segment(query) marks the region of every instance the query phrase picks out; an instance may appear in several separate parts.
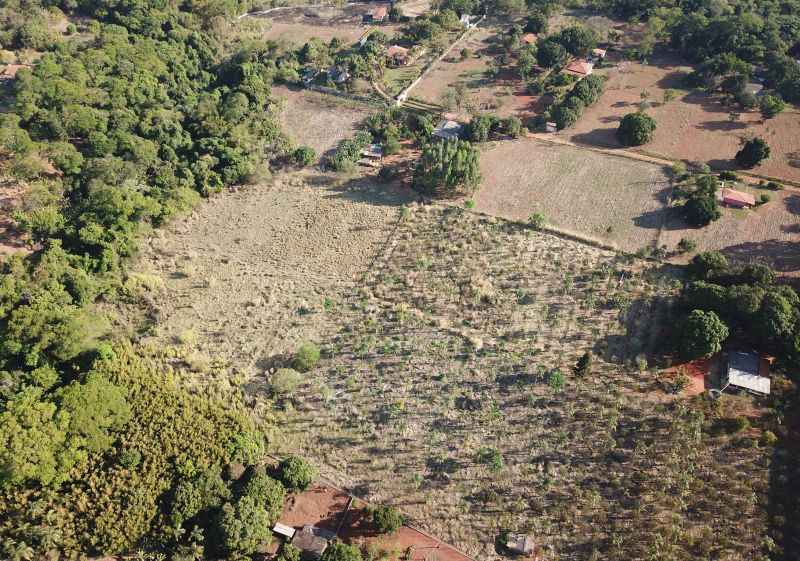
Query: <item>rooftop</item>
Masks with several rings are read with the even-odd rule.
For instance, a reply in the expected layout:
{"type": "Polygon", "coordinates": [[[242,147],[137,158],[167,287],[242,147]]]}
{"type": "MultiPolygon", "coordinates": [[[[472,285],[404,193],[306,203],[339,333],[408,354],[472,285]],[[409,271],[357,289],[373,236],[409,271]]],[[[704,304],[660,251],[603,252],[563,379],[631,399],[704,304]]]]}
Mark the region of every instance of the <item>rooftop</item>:
{"type": "Polygon", "coordinates": [[[748,193],[728,188],[723,188],[720,192],[722,201],[726,203],[738,204],[739,205],[754,206],[756,203],[755,197],[748,193]]]}
{"type": "Polygon", "coordinates": [[[746,389],[763,394],[770,394],[770,380],[768,377],[759,375],[761,363],[758,355],[753,353],[737,352],[733,352],[728,355],[727,374],[727,380],[728,384],[746,389]]]}
{"type": "Polygon", "coordinates": [[[445,139],[454,139],[459,137],[463,128],[462,124],[452,120],[447,120],[443,120],[437,125],[432,134],[437,137],[445,139]]]}
{"type": "Polygon", "coordinates": [[[566,72],[584,76],[591,75],[593,68],[593,64],[585,61],[575,60],[568,65],[565,70],[566,72]]]}
{"type": "Polygon", "coordinates": [[[530,33],[526,33],[528,34],[524,34],[521,38],[522,42],[529,44],[531,44],[536,43],[537,39],[537,38],[536,34],[530,33]]]}

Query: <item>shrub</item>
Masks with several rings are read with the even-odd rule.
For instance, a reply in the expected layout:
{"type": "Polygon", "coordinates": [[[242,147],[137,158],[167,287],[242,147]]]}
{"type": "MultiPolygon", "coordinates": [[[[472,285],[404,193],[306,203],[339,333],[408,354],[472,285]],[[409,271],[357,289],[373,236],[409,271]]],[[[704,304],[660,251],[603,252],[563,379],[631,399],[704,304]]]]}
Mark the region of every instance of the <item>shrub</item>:
{"type": "Polygon", "coordinates": [[[542,213],[538,212],[533,214],[529,217],[529,223],[532,228],[536,230],[540,230],[545,227],[546,223],[546,216],[542,213]]]}
{"type": "Polygon", "coordinates": [[[285,541],[282,546],[279,554],[276,561],[300,561],[302,552],[299,548],[285,541]]]}
{"type": "Polygon", "coordinates": [[[720,172],[719,176],[721,180],[732,181],[736,181],[739,179],[738,175],[734,172],[732,171],[727,170],[720,172]]]}
{"type": "Polygon", "coordinates": [[[311,464],[302,458],[295,456],[289,456],[280,463],[279,467],[280,479],[286,488],[292,490],[306,490],[316,475],[316,470],[311,464]]]}
{"type": "Polygon", "coordinates": [[[740,432],[746,430],[750,428],[751,424],[748,418],[744,416],[739,416],[734,419],[732,426],[734,432],[740,432]]]}
{"type": "Polygon", "coordinates": [[[302,146],[295,149],[292,154],[292,159],[295,164],[302,167],[305,167],[313,164],[316,159],[316,153],[313,148],[306,146],[302,146]]]}
{"type": "Polygon", "coordinates": [[[554,391],[558,391],[562,390],[565,384],[565,378],[562,372],[556,369],[550,372],[548,376],[548,384],[554,391]]]}
{"type": "Polygon", "coordinates": [[[765,446],[773,446],[777,443],[778,439],[776,435],[772,431],[766,430],[762,435],[761,440],[761,444],[765,446]]]}
{"type": "Polygon", "coordinates": [[[479,450],[476,456],[476,461],[485,465],[489,468],[490,471],[495,472],[502,470],[504,463],[501,453],[496,448],[484,447],[479,450]]]}
{"type": "Polygon", "coordinates": [[[389,534],[393,533],[401,527],[404,522],[404,517],[393,507],[386,505],[382,505],[373,509],[371,513],[372,522],[380,533],[389,534]]]}
{"type": "Polygon", "coordinates": [[[642,112],[636,112],[625,115],[621,121],[617,131],[617,137],[622,144],[628,146],[639,146],[650,142],[653,138],[657,126],[655,120],[648,115],[642,112]]]}
{"type": "Polygon", "coordinates": [[[277,370],[270,380],[270,387],[274,395],[279,396],[285,396],[292,393],[302,381],[302,376],[296,370],[288,368],[282,368],[277,370]]]}
{"type": "Polygon", "coordinates": [[[770,119],[776,116],[785,109],[785,103],[781,97],[773,95],[765,95],[760,99],[759,104],[760,111],[764,119],[770,119]]]}
{"type": "Polygon", "coordinates": [[[269,543],[271,536],[271,520],[265,508],[253,498],[248,496],[244,496],[234,504],[225,504],[222,508],[218,520],[218,529],[220,533],[222,545],[227,553],[231,555],[252,555],[261,544],[269,543]]]}
{"type": "Polygon", "coordinates": [[[689,253],[695,251],[697,247],[696,241],[686,238],[681,238],[677,245],[677,249],[682,253],[689,253]]]}
{"type": "Polygon", "coordinates": [[[698,227],[704,226],[721,217],[721,213],[716,197],[702,193],[694,193],[688,200],[684,206],[684,218],[691,224],[698,227]]]}
{"type": "Polygon", "coordinates": [[[578,359],[574,368],[574,372],[576,376],[581,377],[585,376],[591,373],[593,358],[591,352],[587,351],[578,359]]]}
{"type": "Polygon", "coordinates": [[[765,193],[762,193],[759,197],[758,204],[761,205],[768,203],[771,199],[770,195],[765,193]]]}
{"type": "Polygon", "coordinates": [[[320,350],[314,343],[306,342],[299,347],[294,356],[293,365],[296,370],[300,372],[307,372],[311,370],[316,366],[320,359],[320,350]]]}
{"type": "Polygon", "coordinates": [[[251,498],[258,504],[263,506],[271,520],[276,520],[281,513],[285,497],[285,490],[283,485],[278,481],[263,473],[257,472],[247,481],[243,489],[243,495],[251,498]]]}
{"type": "Polygon", "coordinates": [[[690,263],[688,270],[691,276],[696,279],[703,280],[709,280],[727,273],[729,269],[729,264],[727,259],[722,253],[714,251],[703,252],[695,256],[690,263]]]}

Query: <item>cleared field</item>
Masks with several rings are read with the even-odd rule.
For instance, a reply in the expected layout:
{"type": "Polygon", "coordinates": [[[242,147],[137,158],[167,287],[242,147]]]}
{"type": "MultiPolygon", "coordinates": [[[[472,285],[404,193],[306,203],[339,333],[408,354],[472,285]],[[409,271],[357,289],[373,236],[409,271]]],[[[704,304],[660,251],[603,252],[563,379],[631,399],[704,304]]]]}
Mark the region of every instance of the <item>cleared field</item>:
{"type": "Polygon", "coordinates": [[[467,120],[471,110],[489,110],[502,116],[515,114],[521,117],[532,114],[537,98],[529,95],[518,76],[510,68],[503,69],[499,76],[493,77],[488,74],[492,61],[500,52],[498,46],[501,30],[497,25],[481,25],[476,29],[449,55],[439,62],[436,66],[413,91],[412,95],[429,103],[441,104],[447,91],[462,85],[467,93],[460,107],[447,107],[467,120]],[[471,52],[471,56],[462,60],[459,53],[464,47],[471,52]]]}
{"type": "Polygon", "coordinates": [[[597,239],[628,251],[634,251],[655,243],[668,214],[666,204],[670,188],[668,177],[660,166],[620,158],[573,147],[554,145],[532,139],[521,139],[497,144],[481,153],[481,170],[483,182],[474,198],[478,211],[523,221],[535,212],[544,213],[550,225],[597,239]]]}
{"type": "Polygon", "coordinates": [[[295,144],[312,146],[319,156],[336,147],[337,144],[354,133],[359,123],[377,109],[369,106],[341,98],[303,89],[291,89],[284,86],[275,86],[272,93],[283,101],[280,116],[282,128],[295,144]]]}
{"type": "MultiPolygon", "coordinates": [[[[734,446],[729,434],[708,436],[712,415],[705,421],[656,389],[656,377],[647,369],[648,352],[665,336],[661,327],[675,321],[665,297],[673,283],[611,253],[460,210],[427,207],[411,211],[400,224],[380,263],[337,311],[340,332],[324,348],[322,363],[293,395],[281,402],[282,450],[299,452],[324,465],[341,484],[375,501],[391,502],[410,514],[414,523],[482,560],[500,558],[494,542],[503,529],[533,533],[545,559],[646,559],[653,547],[667,548],[682,560],[725,549],[732,559],[745,557],[765,534],[765,513],[758,505],[766,490],[768,471],[756,447],[734,446]],[[577,357],[589,348],[598,354],[592,375],[577,379],[570,371],[577,357]],[[672,529],[667,537],[660,533],[667,515],[672,529]],[[731,476],[746,471],[748,478],[731,476]]],[[[734,398],[721,402],[720,416],[730,416],[734,398]]]]}
{"type": "Polygon", "coordinates": [[[772,120],[764,122],[757,111],[742,112],[736,122],[730,119],[731,108],[722,105],[717,98],[701,92],[680,90],[683,76],[692,70],[673,56],[661,55],[653,57],[648,65],[625,61],[616,63],[613,68],[599,69],[598,74],[608,76],[605,92],[597,103],[589,108],[574,127],[559,134],[575,142],[610,147],[620,147],[614,135],[622,115],[638,110],[642,92],[646,92],[652,106],[647,112],[657,120],[658,129],[654,140],[640,150],[684,161],[709,163],[713,168],[728,169],[734,166],[733,158],[743,136],[760,136],[766,139],[772,150],[772,156],[752,172],[800,182],[800,114],[792,107],[772,120]],[[664,104],[664,92],[669,89],[678,90],[678,97],[664,104]]]}
{"type": "MultiPolygon", "coordinates": [[[[265,28],[264,38],[298,46],[303,44],[313,37],[328,41],[336,36],[346,44],[355,42],[369,26],[362,23],[363,16],[378,4],[349,4],[341,8],[330,6],[322,6],[280,9],[261,16],[251,18],[262,23],[265,28]]],[[[393,24],[380,24],[379,29],[391,37],[399,27],[393,24]]]]}

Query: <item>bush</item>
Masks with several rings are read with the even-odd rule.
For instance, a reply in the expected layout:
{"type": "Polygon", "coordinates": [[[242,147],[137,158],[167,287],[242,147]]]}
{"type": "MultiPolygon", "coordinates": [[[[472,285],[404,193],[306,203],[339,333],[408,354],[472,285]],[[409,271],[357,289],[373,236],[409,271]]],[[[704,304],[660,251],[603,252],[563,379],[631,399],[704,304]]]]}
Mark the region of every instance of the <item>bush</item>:
{"type": "Polygon", "coordinates": [[[548,385],[555,391],[561,391],[565,384],[565,378],[562,372],[556,369],[550,372],[548,376],[548,385]]]}
{"type": "Polygon", "coordinates": [[[785,102],[778,96],[770,95],[766,95],[760,99],[759,105],[761,114],[764,119],[770,119],[776,116],[785,109],[785,102]]]}
{"type": "Polygon", "coordinates": [[[764,193],[759,196],[758,205],[762,205],[767,203],[770,202],[771,198],[769,194],[764,193]]]}
{"type": "Polygon", "coordinates": [[[583,377],[591,373],[592,366],[593,362],[593,358],[591,352],[587,351],[579,358],[575,365],[574,370],[575,375],[579,377],[583,377]]]}
{"type": "Polygon", "coordinates": [[[316,366],[320,359],[320,350],[314,343],[306,342],[299,347],[294,356],[293,365],[296,370],[300,372],[307,372],[311,370],[316,366]]]}
{"type": "Polygon", "coordinates": [[[762,435],[761,440],[761,444],[765,446],[773,446],[777,443],[778,439],[774,432],[767,430],[762,435]]]}
{"type": "Polygon", "coordinates": [[[699,227],[704,226],[720,218],[721,214],[716,198],[713,196],[702,193],[694,193],[688,200],[684,206],[684,217],[690,224],[699,227]]]}
{"type": "Polygon", "coordinates": [[[306,146],[301,146],[294,150],[292,154],[292,159],[295,164],[302,167],[310,166],[316,159],[316,153],[313,148],[306,146]]]}
{"type": "Polygon", "coordinates": [[[393,533],[401,527],[404,522],[404,517],[393,507],[386,505],[382,505],[373,509],[371,513],[372,522],[379,532],[385,534],[389,534],[393,533]]]}
{"type": "Polygon", "coordinates": [[[282,368],[277,370],[270,380],[270,385],[273,395],[280,396],[285,396],[292,393],[302,381],[302,376],[296,370],[288,368],[282,368]]]}
{"type": "Polygon", "coordinates": [[[727,259],[722,253],[714,251],[703,252],[695,256],[689,265],[688,271],[694,279],[705,280],[711,280],[719,276],[727,274],[729,270],[729,264],[727,259]]]}
{"type": "Polygon", "coordinates": [[[289,456],[280,463],[279,467],[280,479],[286,488],[292,490],[306,490],[316,475],[316,469],[308,462],[302,458],[295,456],[289,456]]]}
{"type": "Polygon", "coordinates": [[[284,542],[282,546],[279,554],[276,561],[300,561],[302,553],[300,549],[288,542],[284,542]]]}
{"type": "Polygon", "coordinates": [[[364,561],[360,551],[356,546],[345,544],[337,540],[329,545],[325,550],[321,557],[320,561],[364,561]]]}
{"type": "Polygon", "coordinates": [[[681,238],[677,245],[678,251],[682,253],[689,253],[695,251],[697,247],[696,241],[686,238],[681,238]]]}
{"type": "Polygon", "coordinates": [[[496,472],[501,471],[504,465],[503,459],[501,453],[496,448],[484,447],[479,450],[476,456],[476,461],[487,466],[491,472],[496,472]]]}
{"type": "Polygon", "coordinates": [[[270,519],[275,520],[278,518],[282,511],[285,498],[285,490],[283,485],[278,481],[270,477],[263,473],[257,472],[247,481],[243,489],[243,495],[251,498],[258,504],[264,507],[270,519]]]}
{"type": "Polygon", "coordinates": [[[218,528],[224,550],[230,555],[252,555],[263,544],[269,543],[271,536],[271,529],[272,522],[265,508],[253,498],[248,496],[244,496],[234,504],[227,503],[222,508],[218,520],[218,528]]]}
{"type": "Polygon", "coordinates": [[[539,212],[532,214],[529,218],[529,223],[534,230],[540,230],[545,227],[546,223],[546,218],[544,214],[539,212]]]}
{"type": "Polygon", "coordinates": [[[653,138],[657,126],[655,120],[647,114],[640,112],[626,114],[620,123],[617,132],[617,137],[622,144],[628,146],[639,146],[650,142],[653,138]]]}
{"type": "Polygon", "coordinates": [[[727,171],[724,171],[720,172],[719,177],[721,180],[732,181],[737,181],[739,178],[737,174],[735,172],[726,170],[727,171]]]}

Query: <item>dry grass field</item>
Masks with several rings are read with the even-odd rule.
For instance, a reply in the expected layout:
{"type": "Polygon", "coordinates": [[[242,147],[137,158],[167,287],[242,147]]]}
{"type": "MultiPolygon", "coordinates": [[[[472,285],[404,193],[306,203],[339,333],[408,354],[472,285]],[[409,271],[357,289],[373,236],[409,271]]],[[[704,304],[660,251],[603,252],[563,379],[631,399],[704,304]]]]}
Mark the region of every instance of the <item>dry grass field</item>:
{"type": "Polygon", "coordinates": [[[745,559],[758,548],[765,526],[763,503],[768,477],[764,451],[740,443],[759,437],[756,429],[733,436],[714,427],[736,411],[736,398],[725,399],[705,419],[659,390],[647,360],[673,319],[667,298],[675,282],[612,253],[452,208],[424,207],[407,213],[380,261],[356,291],[336,308],[340,332],[323,347],[323,362],[290,398],[281,400],[282,451],[300,452],[320,463],[331,477],[371,500],[391,502],[410,515],[414,523],[482,560],[500,558],[494,545],[501,529],[531,532],[542,547],[542,559],[646,559],[655,550],[668,550],[679,560],[725,552],[729,559],[745,559]],[[578,355],[592,349],[598,356],[592,375],[577,379],[571,370],[578,355]]]}
{"type": "Polygon", "coordinates": [[[655,243],[668,214],[665,206],[670,189],[669,179],[662,168],[648,163],[628,160],[573,147],[554,145],[532,139],[521,139],[514,141],[505,141],[483,151],[481,157],[482,184],[474,197],[477,209],[486,213],[523,221],[536,212],[542,212],[552,226],[594,238],[628,251],[634,251],[655,243]]]}
{"type": "Polygon", "coordinates": [[[359,123],[377,110],[373,107],[345,99],[308,90],[290,88],[283,86],[275,86],[272,93],[282,101],[280,117],[282,128],[296,145],[309,145],[320,155],[336,147],[337,144],[354,133],[359,123]]]}
{"type": "Polygon", "coordinates": [[[628,61],[618,62],[613,68],[599,69],[598,73],[609,77],[604,93],[599,101],[588,109],[572,129],[558,133],[576,142],[611,147],[620,147],[614,135],[621,116],[638,109],[642,92],[647,92],[652,106],[647,112],[657,120],[658,129],[654,140],[640,149],[646,152],[689,162],[709,163],[713,168],[726,169],[733,167],[732,160],[743,136],[760,136],[766,139],[772,150],[772,156],[753,171],[759,174],[800,182],[800,114],[793,106],[774,119],[763,122],[759,113],[755,111],[741,113],[738,121],[731,121],[729,117],[732,109],[721,104],[717,98],[701,92],[681,90],[682,78],[692,69],[673,56],[662,55],[653,57],[648,65],[628,61]],[[664,92],[669,89],[678,90],[678,98],[664,104],[664,92]]]}

